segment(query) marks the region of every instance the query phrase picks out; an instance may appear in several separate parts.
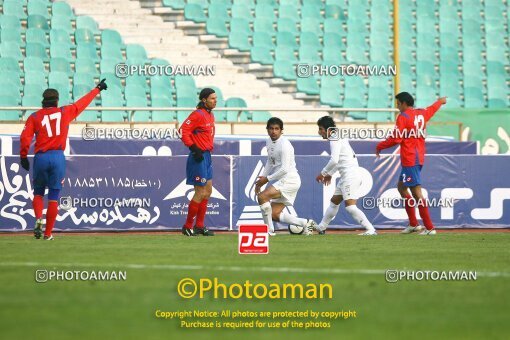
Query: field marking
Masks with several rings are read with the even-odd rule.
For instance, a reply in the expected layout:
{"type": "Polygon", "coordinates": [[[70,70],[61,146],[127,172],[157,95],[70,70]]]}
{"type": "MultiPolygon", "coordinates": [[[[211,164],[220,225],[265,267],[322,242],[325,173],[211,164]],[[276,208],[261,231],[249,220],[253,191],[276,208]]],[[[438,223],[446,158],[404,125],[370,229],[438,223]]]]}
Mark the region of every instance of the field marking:
{"type": "MultiPolygon", "coordinates": [[[[322,274],[335,274],[342,275],[349,274],[372,275],[384,275],[387,269],[352,269],[330,268],[315,268],[279,267],[250,267],[228,266],[217,266],[213,267],[196,265],[144,264],[102,264],[80,263],[50,263],[28,262],[0,262],[0,267],[39,267],[43,268],[48,267],[110,267],[134,269],[180,270],[205,270],[239,272],[255,272],[287,273],[322,274]]],[[[482,277],[510,277],[510,272],[483,272],[472,270],[470,271],[476,271],[476,275],[482,277]]],[[[401,271],[447,271],[449,270],[413,269],[394,269],[401,271]]]]}

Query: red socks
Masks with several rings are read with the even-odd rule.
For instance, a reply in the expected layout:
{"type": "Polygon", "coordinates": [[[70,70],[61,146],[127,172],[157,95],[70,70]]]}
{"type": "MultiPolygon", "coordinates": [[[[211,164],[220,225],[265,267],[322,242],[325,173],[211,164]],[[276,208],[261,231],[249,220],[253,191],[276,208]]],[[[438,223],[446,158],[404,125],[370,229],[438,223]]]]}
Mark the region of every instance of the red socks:
{"type": "Polygon", "coordinates": [[[189,205],[187,218],[184,227],[188,229],[191,229],[193,226],[193,222],[199,211],[200,205],[201,204],[196,202],[192,200],[191,200],[189,205]]]}
{"type": "Polygon", "coordinates": [[[435,228],[434,227],[431,219],[429,213],[428,207],[427,207],[426,203],[422,204],[418,204],[419,213],[427,230],[431,230],[435,228]]]}
{"type": "MultiPolygon", "coordinates": [[[[405,197],[404,202],[405,209],[409,219],[409,225],[414,227],[419,225],[418,221],[417,221],[415,208],[416,206],[415,202],[411,202],[415,204],[410,204],[410,200],[414,200],[414,199],[408,192],[405,197]]],[[[420,217],[421,215],[421,210],[420,212],[420,217]]]]}
{"type": "Polygon", "coordinates": [[[55,224],[56,219],[58,212],[58,202],[56,201],[49,201],[48,204],[48,208],[46,214],[46,226],[45,230],[44,235],[49,237],[55,224]]]}
{"type": "Polygon", "coordinates": [[[197,216],[196,225],[199,228],[203,228],[204,226],[204,221],[206,213],[208,200],[204,198],[200,204],[197,216]]]}
{"type": "Polygon", "coordinates": [[[33,207],[36,220],[42,218],[42,216],[44,205],[43,196],[37,195],[35,195],[32,204],[33,202],[33,207]]]}

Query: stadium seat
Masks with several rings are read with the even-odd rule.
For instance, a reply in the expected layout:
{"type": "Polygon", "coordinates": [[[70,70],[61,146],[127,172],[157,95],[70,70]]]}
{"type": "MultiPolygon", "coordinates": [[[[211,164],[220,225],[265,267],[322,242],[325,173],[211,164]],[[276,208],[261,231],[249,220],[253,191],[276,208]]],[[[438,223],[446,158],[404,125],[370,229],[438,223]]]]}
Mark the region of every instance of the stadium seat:
{"type": "MultiPolygon", "coordinates": [[[[0,121],[19,121],[21,116],[21,111],[1,110],[0,111],[0,121]]],[[[1,95],[3,96],[0,96],[0,106],[17,106],[20,104],[18,99],[14,97],[6,96],[1,95]]]]}
{"type": "Polygon", "coordinates": [[[27,4],[27,14],[30,15],[41,15],[47,19],[51,18],[48,10],[48,6],[46,2],[34,1],[29,1],[27,4]]]}
{"type": "Polygon", "coordinates": [[[0,38],[1,42],[7,42],[16,44],[21,47],[25,46],[25,42],[22,38],[21,36],[21,32],[15,29],[10,30],[12,29],[5,28],[7,29],[1,29],[0,32],[0,38]]]}
{"type": "Polygon", "coordinates": [[[69,92],[71,89],[68,75],[66,73],[62,72],[52,72],[54,71],[50,72],[48,77],[49,87],[52,88],[56,88],[65,89],[65,92],[69,92]]]}
{"type": "Polygon", "coordinates": [[[84,44],[91,43],[97,45],[93,31],[90,30],[86,28],[75,29],[77,30],[74,33],[75,39],[75,43],[79,45],[80,44],[84,44]]]}
{"type": "Polygon", "coordinates": [[[251,58],[253,62],[262,63],[260,64],[267,65],[271,65],[274,63],[274,59],[272,53],[271,54],[272,49],[268,47],[263,47],[254,46],[251,50],[251,58]]]}
{"type": "Polygon", "coordinates": [[[86,29],[90,30],[94,34],[100,34],[100,30],[98,29],[98,25],[96,21],[92,18],[89,16],[77,16],[76,19],[76,28],[79,29],[86,29]]]}
{"type": "Polygon", "coordinates": [[[119,46],[123,46],[124,44],[120,35],[118,31],[110,29],[106,29],[101,31],[101,41],[103,45],[107,45],[114,46],[112,45],[119,46]]]}
{"type": "Polygon", "coordinates": [[[263,32],[268,34],[271,36],[275,36],[276,32],[272,19],[266,18],[256,18],[253,24],[254,30],[254,32],[263,32]]]}
{"type": "MultiPolygon", "coordinates": [[[[239,114],[239,111],[227,111],[227,121],[231,122],[242,121],[247,121],[247,115],[248,115],[246,111],[241,111],[239,114]]],[[[225,107],[247,107],[246,103],[242,98],[232,97],[225,102],[225,107]]]]}
{"type": "Polygon", "coordinates": [[[297,58],[292,48],[287,46],[277,46],[275,50],[275,59],[278,60],[285,60],[293,62],[297,62],[297,58]]]}
{"type": "Polygon", "coordinates": [[[63,16],[52,16],[51,19],[51,28],[54,29],[61,29],[71,34],[73,31],[72,23],[71,18],[63,16]]]}
{"type": "Polygon", "coordinates": [[[38,43],[45,47],[45,48],[49,47],[49,43],[46,37],[46,31],[36,28],[28,28],[26,32],[26,38],[25,36],[26,43],[38,43]]]}
{"type": "Polygon", "coordinates": [[[287,5],[281,5],[278,10],[279,12],[279,18],[287,18],[292,19],[299,18],[298,7],[294,4],[291,4],[287,5]]]}
{"type": "Polygon", "coordinates": [[[6,57],[4,58],[0,58],[0,71],[13,71],[19,74],[23,74],[20,67],[18,61],[14,58],[6,57]]]}
{"type": "Polygon", "coordinates": [[[22,106],[31,107],[41,107],[41,98],[40,96],[28,95],[27,96],[23,96],[22,101],[22,106]]]}
{"type": "MultiPolygon", "coordinates": [[[[136,122],[147,122],[151,121],[151,111],[136,111],[131,115],[131,112],[128,111],[128,115],[128,120],[136,122]],[[132,117],[130,119],[129,116],[130,116],[132,117]]],[[[148,107],[146,98],[141,96],[137,96],[139,97],[126,97],[126,106],[131,107],[148,107]]]]}
{"type": "Polygon", "coordinates": [[[51,58],[50,61],[50,71],[53,72],[62,72],[66,74],[68,76],[72,76],[73,72],[70,65],[69,61],[63,58],[51,58]]]}
{"type": "Polygon", "coordinates": [[[301,21],[301,31],[302,33],[306,32],[310,32],[313,33],[319,37],[323,35],[323,32],[321,28],[321,22],[323,21],[317,18],[303,18],[301,21]]]}
{"type": "Polygon", "coordinates": [[[258,18],[263,18],[268,19],[272,21],[276,21],[276,14],[273,6],[271,5],[265,4],[261,4],[257,3],[255,7],[255,17],[258,18]]]}
{"type": "Polygon", "coordinates": [[[99,62],[99,57],[97,52],[96,45],[92,43],[84,43],[77,45],[76,52],[76,58],[81,58],[94,60],[95,62],[99,62]]]}
{"type": "Polygon", "coordinates": [[[248,33],[244,32],[239,32],[235,31],[231,31],[229,35],[229,47],[234,48],[244,52],[250,51],[252,46],[251,46],[248,33]]]}
{"type": "Polygon", "coordinates": [[[286,46],[291,48],[295,51],[297,51],[299,47],[294,36],[291,32],[277,32],[276,38],[276,42],[277,46],[286,46]]]}
{"type": "Polygon", "coordinates": [[[12,92],[13,96],[15,94],[19,95],[19,91],[22,89],[22,85],[20,75],[18,72],[14,71],[2,71],[2,78],[3,76],[5,83],[9,85],[8,86],[12,88],[13,94],[12,92]]]}
{"type": "Polygon", "coordinates": [[[25,18],[26,16],[23,5],[23,3],[18,1],[7,1],[3,3],[3,14],[8,15],[10,15],[16,17],[21,20],[25,18]]]}
{"type": "Polygon", "coordinates": [[[180,10],[184,9],[186,4],[184,0],[162,0],[162,2],[163,6],[168,7],[170,7],[174,9],[180,9],[180,10]]]}
{"type": "MultiPolygon", "coordinates": [[[[181,108],[187,107],[188,108],[194,108],[196,105],[196,99],[189,97],[182,97],[177,99],[177,106],[181,108]]],[[[188,110],[180,110],[182,111],[177,111],[177,119],[179,123],[181,123],[188,117],[191,112],[188,110]]]]}
{"type": "Polygon", "coordinates": [[[208,18],[206,22],[206,27],[207,33],[215,35],[219,37],[228,37],[229,33],[226,20],[219,18],[221,19],[215,18],[208,18]]]}
{"type": "Polygon", "coordinates": [[[197,4],[191,4],[189,3],[185,5],[184,10],[184,15],[185,19],[193,21],[199,23],[204,23],[207,21],[207,17],[205,15],[204,10],[201,5],[197,4]]]}
{"type": "Polygon", "coordinates": [[[292,33],[294,35],[298,35],[299,31],[298,31],[296,22],[294,19],[288,18],[279,18],[277,22],[277,30],[278,32],[282,32],[284,31],[292,33]]]}
{"type": "Polygon", "coordinates": [[[22,54],[20,46],[16,43],[7,41],[8,42],[1,42],[0,45],[0,55],[3,59],[3,57],[7,57],[15,59],[19,61],[23,60],[23,54],[22,54]]]}
{"type": "Polygon", "coordinates": [[[292,61],[282,60],[276,60],[273,66],[273,70],[275,77],[282,78],[285,80],[296,80],[297,77],[294,65],[292,61]]]}
{"type": "Polygon", "coordinates": [[[268,119],[271,118],[271,114],[267,111],[253,111],[252,113],[251,120],[254,122],[267,122],[268,119]]]}
{"type": "Polygon", "coordinates": [[[229,5],[228,7],[225,3],[219,2],[216,4],[212,5],[208,7],[208,18],[211,19],[215,19],[220,20],[224,22],[227,22],[231,20],[231,18],[228,13],[229,5]]]}
{"type": "Polygon", "coordinates": [[[0,28],[3,29],[7,29],[19,32],[23,31],[22,30],[21,22],[18,17],[11,15],[5,15],[5,14],[0,16],[0,28]]]}
{"type": "Polygon", "coordinates": [[[74,14],[70,6],[65,2],[54,2],[52,5],[52,16],[57,16],[70,19],[74,19],[74,14]]]}
{"type": "Polygon", "coordinates": [[[24,79],[25,79],[24,83],[27,84],[43,84],[43,86],[47,86],[46,76],[44,73],[35,71],[26,71],[24,79]]]}
{"type": "Polygon", "coordinates": [[[270,34],[265,32],[254,32],[253,37],[253,46],[256,47],[265,47],[270,49],[274,49],[275,47],[274,42],[273,44],[272,38],[270,34]]]}

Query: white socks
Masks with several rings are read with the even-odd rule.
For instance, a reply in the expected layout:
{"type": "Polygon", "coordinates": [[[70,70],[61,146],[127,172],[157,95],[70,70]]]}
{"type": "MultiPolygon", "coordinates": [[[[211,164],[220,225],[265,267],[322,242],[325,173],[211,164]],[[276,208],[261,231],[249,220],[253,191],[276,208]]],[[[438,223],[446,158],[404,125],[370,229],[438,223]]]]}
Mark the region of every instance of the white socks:
{"type": "Polygon", "coordinates": [[[274,227],[272,219],[272,208],[270,202],[267,202],[261,205],[260,204],[260,208],[262,213],[263,219],[265,224],[268,225],[269,231],[270,233],[274,232],[274,227]]]}
{"type": "Polygon", "coordinates": [[[365,214],[355,205],[351,205],[346,207],[346,211],[353,217],[353,219],[368,231],[370,231],[374,230],[374,229],[373,225],[369,222],[365,214]]]}
{"type": "Polygon", "coordinates": [[[329,225],[330,222],[334,219],[338,212],[340,205],[336,205],[330,201],[330,205],[327,209],[324,215],[322,220],[319,224],[319,228],[322,230],[326,230],[329,225]]]}
{"type": "Polygon", "coordinates": [[[279,216],[279,219],[281,223],[291,224],[294,225],[300,226],[304,228],[306,227],[307,221],[306,219],[297,217],[285,212],[286,211],[282,211],[279,216]]]}

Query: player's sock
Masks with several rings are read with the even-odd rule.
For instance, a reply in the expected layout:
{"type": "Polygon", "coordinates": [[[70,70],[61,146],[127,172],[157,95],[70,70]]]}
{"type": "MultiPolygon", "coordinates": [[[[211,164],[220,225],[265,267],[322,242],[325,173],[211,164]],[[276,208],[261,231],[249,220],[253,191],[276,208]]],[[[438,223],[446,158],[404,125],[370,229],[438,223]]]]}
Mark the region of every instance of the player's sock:
{"type": "Polygon", "coordinates": [[[408,192],[405,197],[404,202],[405,209],[409,219],[409,225],[414,227],[419,225],[419,224],[416,217],[416,212],[415,210],[416,204],[410,204],[411,199],[412,200],[414,201],[414,199],[408,192]]]}
{"type": "Polygon", "coordinates": [[[204,226],[204,221],[207,209],[207,205],[208,201],[207,199],[203,199],[200,203],[198,211],[195,225],[199,228],[203,228],[204,226]]]}
{"type": "Polygon", "coordinates": [[[346,211],[351,215],[356,222],[357,222],[368,231],[371,231],[375,230],[373,226],[369,221],[364,213],[355,205],[351,205],[346,207],[346,211]]]}
{"type": "Polygon", "coordinates": [[[434,226],[430,217],[429,210],[426,204],[421,202],[418,204],[418,208],[420,216],[423,221],[424,225],[427,230],[431,230],[434,229],[434,226]]]}
{"type": "Polygon", "coordinates": [[[279,218],[280,222],[284,223],[289,224],[300,226],[304,228],[306,227],[307,221],[306,219],[297,217],[290,214],[284,211],[282,211],[279,216],[279,218]]]}
{"type": "Polygon", "coordinates": [[[324,215],[322,220],[319,224],[319,228],[322,230],[326,230],[329,225],[330,222],[334,219],[338,212],[340,206],[330,202],[330,206],[327,209],[324,215]]]}
{"type": "Polygon", "coordinates": [[[193,200],[191,200],[189,204],[188,212],[186,221],[184,227],[184,228],[191,229],[193,226],[193,222],[198,213],[200,205],[201,204],[193,200]]]}
{"type": "Polygon", "coordinates": [[[46,214],[46,226],[45,230],[44,235],[48,237],[51,236],[53,228],[55,224],[56,218],[58,214],[58,202],[53,200],[49,200],[48,203],[48,208],[46,214]]]}
{"type": "Polygon", "coordinates": [[[35,195],[33,201],[32,200],[35,217],[37,219],[43,218],[42,217],[42,216],[44,205],[43,196],[37,195],[35,195]]]}
{"type": "Polygon", "coordinates": [[[264,222],[268,227],[269,228],[269,232],[274,232],[274,227],[272,219],[272,208],[270,202],[266,202],[261,205],[260,206],[264,222]]]}

